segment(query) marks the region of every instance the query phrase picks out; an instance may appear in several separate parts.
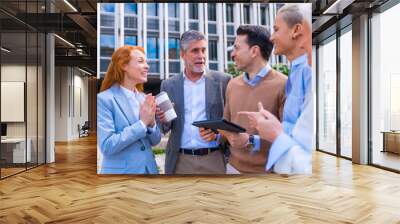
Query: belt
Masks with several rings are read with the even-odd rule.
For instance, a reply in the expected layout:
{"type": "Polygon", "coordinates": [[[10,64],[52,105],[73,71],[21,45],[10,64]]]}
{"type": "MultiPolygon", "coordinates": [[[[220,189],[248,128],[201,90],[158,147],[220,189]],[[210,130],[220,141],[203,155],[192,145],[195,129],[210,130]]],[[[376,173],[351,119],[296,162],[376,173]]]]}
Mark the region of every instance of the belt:
{"type": "Polygon", "coordinates": [[[180,147],[179,152],[183,154],[196,155],[201,155],[199,156],[207,155],[215,151],[220,149],[217,147],[215,148],[207,148],[191,149],[187,149],[181,148],[180,147]]]}

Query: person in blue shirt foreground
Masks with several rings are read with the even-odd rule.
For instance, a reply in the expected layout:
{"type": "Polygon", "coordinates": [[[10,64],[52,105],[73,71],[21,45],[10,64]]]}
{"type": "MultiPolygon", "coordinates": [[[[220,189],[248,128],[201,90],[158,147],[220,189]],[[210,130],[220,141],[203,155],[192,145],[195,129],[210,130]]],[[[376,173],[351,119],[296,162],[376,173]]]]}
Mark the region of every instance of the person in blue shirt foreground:
{"type": "Polygon", "coordinates": [[[265,169],[276,173],[285,174],[312,174],[312,151],[314,143],[314,93],[312,85],[312,70],[308,58],[310,46],[305,46],[305,43],[311,44],[309,35],[311,35],[308,28],[311,27],[311,8],[309,5],[287,4],[280,9],[275,20],[274,29],[271,39],[275,46],[274,54],[279,55],[285,55],[291,64],[289,77],[285,88],[286,98],[283,115],[282,123],[273,115],[268,111],[264,109],[261,103],[258,104],[259,112],[250,112],[244,111],[239,113],[249,117],[251,125],[257,129],[261,138],[266,140],[272,143],[265,169]]]}

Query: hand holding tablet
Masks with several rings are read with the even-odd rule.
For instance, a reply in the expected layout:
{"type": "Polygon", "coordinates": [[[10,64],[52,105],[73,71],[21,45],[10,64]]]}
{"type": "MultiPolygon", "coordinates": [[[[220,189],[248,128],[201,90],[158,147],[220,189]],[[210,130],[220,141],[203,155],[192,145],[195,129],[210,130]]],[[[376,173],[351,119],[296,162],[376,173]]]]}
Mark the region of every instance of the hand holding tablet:
{"type": "Polygon", "coordinates": [[[216,120],[211,120],[197,121],[192,123],[192,125],[193,125],[200,128],[200,127],[210,129],[214,131],[215,132],[217,132],[217,130],[224,130],[236,133],[241,133],[246,132],[246,129],[234,123],[228,121],[224,119],[214,119],[216,120]]]}

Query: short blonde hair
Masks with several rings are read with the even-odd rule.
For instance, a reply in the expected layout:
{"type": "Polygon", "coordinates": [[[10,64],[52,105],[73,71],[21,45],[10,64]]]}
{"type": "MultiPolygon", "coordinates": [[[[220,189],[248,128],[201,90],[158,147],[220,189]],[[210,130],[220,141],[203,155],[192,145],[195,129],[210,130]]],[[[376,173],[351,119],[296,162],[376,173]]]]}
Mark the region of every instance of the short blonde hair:
{"type": "Polygon", "coordinates": [[[311,15],[312,17],[311,8],[311,4],[309,3],[303,3],[299,4],[293,3],[288,3],[283,6],[283,7],[279,9],[278,14],[281,14],[283,19],[288,25],[290,27],[292,27],[297,24],[303,23],[304,20],[307,23],[311,26],[311,15]]]}

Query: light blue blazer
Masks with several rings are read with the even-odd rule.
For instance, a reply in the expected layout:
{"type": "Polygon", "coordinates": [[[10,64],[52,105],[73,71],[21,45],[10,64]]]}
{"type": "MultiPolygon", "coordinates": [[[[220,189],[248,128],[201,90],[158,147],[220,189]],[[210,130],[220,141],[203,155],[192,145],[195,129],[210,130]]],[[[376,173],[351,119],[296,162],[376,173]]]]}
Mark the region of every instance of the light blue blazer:
{"type": "Polygon", "coordinates": [[[103,156],[99,173],[102,174],[158,174],[157,165],[152,151],[152,147],[160,142],[161,136],[159,128],[152,132],[142,126],[139,120],[135,118],[134,113],[123,91],[118,84],[114,84],[112,87],[102,92],[97,95],[97,132],[98,146],[103,156]]]}

